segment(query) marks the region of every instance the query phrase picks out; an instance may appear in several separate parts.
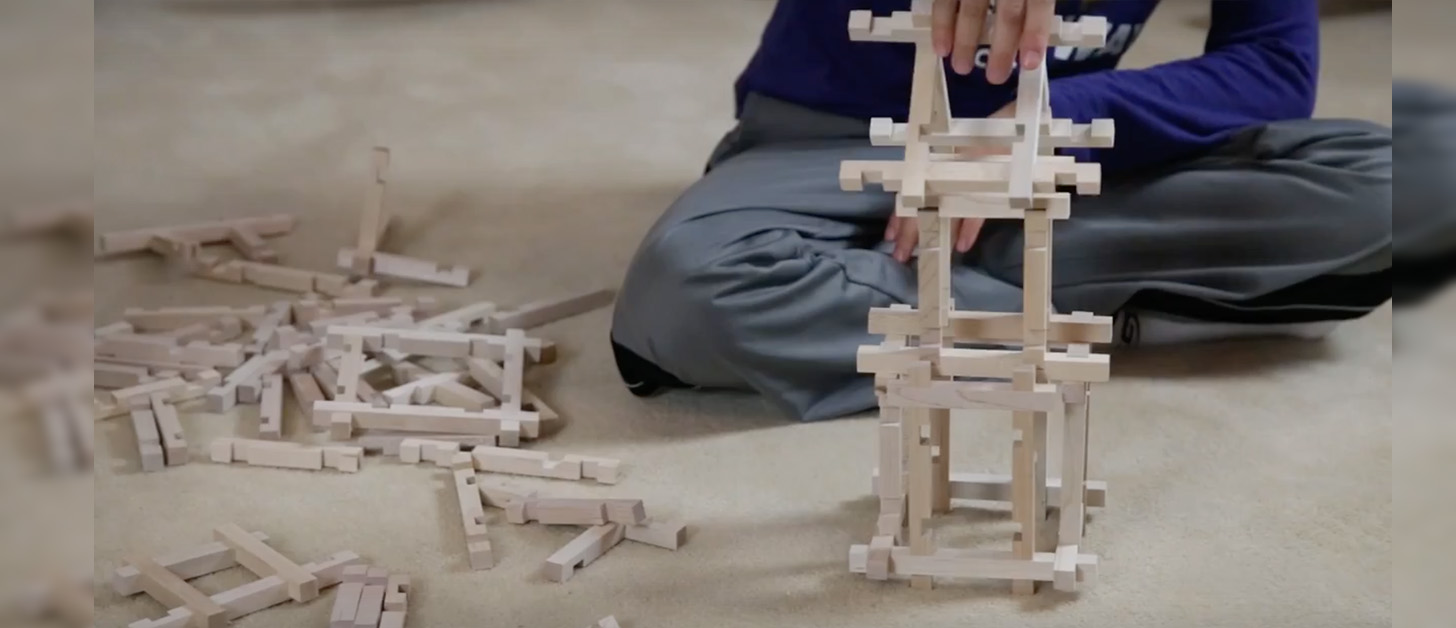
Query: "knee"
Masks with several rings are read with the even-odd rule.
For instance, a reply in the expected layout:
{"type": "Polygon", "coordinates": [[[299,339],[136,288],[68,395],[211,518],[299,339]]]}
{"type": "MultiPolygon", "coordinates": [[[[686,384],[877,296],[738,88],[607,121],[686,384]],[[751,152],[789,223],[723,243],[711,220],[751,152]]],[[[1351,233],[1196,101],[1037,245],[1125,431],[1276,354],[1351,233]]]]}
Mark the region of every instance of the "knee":
{"type": "Polygon", "coordinates": [[[652,228],[643,239],[629,264],[616,304],[613,333],[621,335],[621,342],[657,346],[705,345],[717,341],[723,332],[718,321],[726,315],[719,310],[728,306],[718,300],[722,294],[733,292],[740,278],[735,265],[722,260],[734,251],[735,243],[725,241],[723,222],[706,217],[652,228]]]}
{"type": "Polygon", "coordinates": [[[1305,176],[1299,178],[1299,187],[1307,191],[1311,220],[1303,224],[1309,231],[1304,235],[1312,241],[1324,240],[1330,245],[1353,252],[1391,245],[1392,232],[1394,175],[1392,133],[1388,127],[1365,121],[1353,120],[1311,120],[1303,123],[1319,126],[1316,139],[1299,147],[1292,157],[1304,167],[1305,176]]]}

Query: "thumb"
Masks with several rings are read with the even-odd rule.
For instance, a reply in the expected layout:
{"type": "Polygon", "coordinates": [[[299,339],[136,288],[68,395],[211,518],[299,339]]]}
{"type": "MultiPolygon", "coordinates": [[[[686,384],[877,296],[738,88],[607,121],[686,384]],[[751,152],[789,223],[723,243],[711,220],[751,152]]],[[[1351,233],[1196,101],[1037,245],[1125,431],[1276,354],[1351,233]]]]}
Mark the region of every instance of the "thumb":
{"type": "Polygon", "coordinates": [[[895,240],[895,247],[893,255],[896,260],[902,263],[908,262],[914,250],[918,240],[918,229],[907,229],[895,240]]]}

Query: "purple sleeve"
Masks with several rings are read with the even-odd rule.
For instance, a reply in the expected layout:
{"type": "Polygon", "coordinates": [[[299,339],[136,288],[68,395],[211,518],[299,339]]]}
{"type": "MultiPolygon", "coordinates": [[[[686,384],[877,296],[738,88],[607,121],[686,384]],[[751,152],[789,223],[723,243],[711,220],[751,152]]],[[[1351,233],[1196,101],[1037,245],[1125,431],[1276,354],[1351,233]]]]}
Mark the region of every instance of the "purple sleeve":
{"type": "Polygon", "coordinates": [[[1116,124],[1116,147],[1108,149],[1079,149],[1067,151],[1080,159],[1101,162],[1106,172],[1124,171],[1178,159],[1216,147],[1239,129],[1275,120],[1306,118],[1312,115],[1316,93],[1319,57],[1318,0],[1212,1],[1212,21],[1203,56],[1136,70],[1112,70],[1054,79],[1049,85],[1054,115],[1084,122],[1094,118],[1113,118],[1116,124]]]}

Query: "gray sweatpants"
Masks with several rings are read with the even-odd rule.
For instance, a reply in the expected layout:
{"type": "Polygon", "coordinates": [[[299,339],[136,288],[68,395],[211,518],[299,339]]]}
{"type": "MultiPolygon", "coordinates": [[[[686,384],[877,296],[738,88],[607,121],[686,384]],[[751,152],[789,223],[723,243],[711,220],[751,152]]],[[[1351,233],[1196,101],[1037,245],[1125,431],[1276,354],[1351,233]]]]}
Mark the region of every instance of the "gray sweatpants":
{"type": "MultiPolygon", "coordinates": [[[[894,196],[879,191],[841,192],[836,173],[844,160],[900,158],[901,148],[869,147],[867,125],[754,95],[745,105],[739,124],[713,153],[708,173],[676,200],[645,237],[619,292],[611,335],[619,346],[690,386],[754,390],[792,417],[815,421],[874,408],[872,379],[855,371],[856,348],[879,340],[866,329],[868,309],[918,300],[914,265],[895,262],[882,238],[894,196]]],[[[1241,312],[1299,309],[1307,320],[1349,318],[1367,313],[1376,304],[1317,298],[1330,286],[1306,287],[1310,281],[1344,273],[1365,279],[1389,269],[1392,242],[1390,130],[1358,121],[1293,121],[1245,131],[1214,153],[1130,179],[1106,181],[1101,195],[1074,200],[1072,218],[1054,227],[1053,306],[1061,312],[1084,310],[1106,315],[1144,299],[1146,307],[1183,307],[1185,317],[1203,310],[1237,323],[1241,312]],[[1291,297],[1313,302],[1318,308],[1297,308],[1291,297]]],[[[1020,311],[1022,234],[1018,221],[991,221],[953,272],[952,294],[958,309],[1020,311]]]]}

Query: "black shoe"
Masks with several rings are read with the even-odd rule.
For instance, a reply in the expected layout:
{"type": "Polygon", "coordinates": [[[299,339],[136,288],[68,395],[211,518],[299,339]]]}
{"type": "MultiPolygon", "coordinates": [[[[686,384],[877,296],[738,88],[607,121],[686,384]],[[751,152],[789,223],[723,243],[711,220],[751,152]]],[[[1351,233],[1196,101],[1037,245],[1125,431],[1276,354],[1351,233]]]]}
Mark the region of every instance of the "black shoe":
{"type": "Polygon", "coordinates": [[[650,362],[611,340],[615,360],[620,376],[632,394],[641,397],[646,397],[666,389],[694,388],[650,362]]]}

